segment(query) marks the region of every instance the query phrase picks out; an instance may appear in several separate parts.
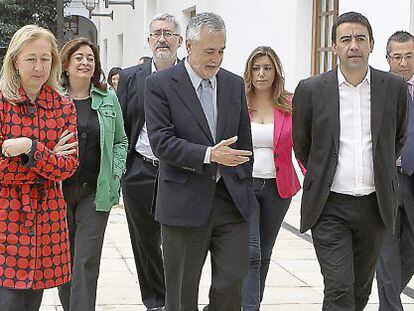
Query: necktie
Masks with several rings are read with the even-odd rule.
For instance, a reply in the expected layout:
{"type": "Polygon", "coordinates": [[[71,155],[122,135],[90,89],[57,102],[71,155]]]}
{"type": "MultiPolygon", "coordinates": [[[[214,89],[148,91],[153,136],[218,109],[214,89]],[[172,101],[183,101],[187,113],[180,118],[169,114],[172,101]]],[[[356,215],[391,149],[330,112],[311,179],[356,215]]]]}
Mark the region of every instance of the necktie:
{"type": "Polygon", "coordinates": [[[410,96],[412,100],[413,98],[414,93],[413,95],[413,93],[414,89],[413,91],[414,85],[410,82],[406,83],[408,84],[408,93],[410,96]]]}
{"type": "Polygon", "coordinates": [[[407,139],[401,153],[401,163],[403,171],[409,175],[412,175],[414,171],[414,104],[413,99],[409,91],[407,95],[408,97],[408,124],[407,139]]]}
{"type": "Polygon", "coordinates": [[[202,107],[208,123],[210,131],[212,135],[214,142],[216,138],[216,119],[214,105],[213,101],[214,91],[212,87],[211,82],[209,79],[203,79],[200,84],[199,88],[200,100],[202,107]]]}

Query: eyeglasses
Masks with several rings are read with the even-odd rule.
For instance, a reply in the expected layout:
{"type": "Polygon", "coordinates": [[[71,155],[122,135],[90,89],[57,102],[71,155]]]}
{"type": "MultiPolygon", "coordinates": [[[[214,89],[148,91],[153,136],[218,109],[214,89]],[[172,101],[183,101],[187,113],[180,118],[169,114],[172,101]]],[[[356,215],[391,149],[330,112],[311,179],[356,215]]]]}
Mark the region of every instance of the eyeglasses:
{"type": "Polygon", "coordinates": [[[150,33],[150,36],[156,39],[162,38],[160,37],[163,36],[164,36],[165,39],[169,39],[173,37],[174,36],[180,36],[180,34],[171,32],[172,31],[161,29],[163,30],[157,30],[152,33],[150,33]]]}
{"type": "Polygon", "coordinates": [[[414,56],[411,52],[410,54],[402,55],[398,54],[393,56],[389,54],[387,54],[389,58],[393,61],[400,63],[404,58],[406,62],[410,62],[414,60],[414,56]]]}

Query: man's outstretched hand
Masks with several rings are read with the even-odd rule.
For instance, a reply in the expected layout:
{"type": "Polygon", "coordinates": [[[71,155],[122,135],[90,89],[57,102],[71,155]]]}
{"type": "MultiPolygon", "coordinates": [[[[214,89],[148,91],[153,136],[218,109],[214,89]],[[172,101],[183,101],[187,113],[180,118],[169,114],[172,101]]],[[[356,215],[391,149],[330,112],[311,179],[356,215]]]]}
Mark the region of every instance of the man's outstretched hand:
{"type": "Polygon", "coordinates": [[[227,166],[237,166],[246,162],[249,161],[249,156],[251,156],[253,152],[246,150],[239,150],[230,148],[229,146],[236,142],[239,137],[235,136],[228,139],[221,141],[212,148],[211,154],[210,161],[227,166]]]}

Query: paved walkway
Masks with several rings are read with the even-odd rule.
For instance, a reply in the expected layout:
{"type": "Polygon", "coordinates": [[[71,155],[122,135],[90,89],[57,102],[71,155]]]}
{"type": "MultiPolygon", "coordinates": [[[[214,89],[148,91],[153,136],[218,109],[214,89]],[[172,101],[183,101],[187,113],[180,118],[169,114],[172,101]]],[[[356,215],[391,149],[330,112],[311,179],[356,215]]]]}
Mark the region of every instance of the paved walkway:
{"type": "MultiPolygon", "coordinates": [[[[323,287],[320,273],[314,250],[308,235],[302,235],[298,234],[299,222],[299,195],[293,201],[277,240],[270,268],[261,311],[317,311],[321,310],[321,306],[323,287]]],[[[114,208],[111,213],[106,233],[98,290],[97,311],[142,311],[146,310],[141,301],[137,276],[134,264],[124,210],[120,208],[114,208]]],[[[41,311],[64,310],[60,307],[57,290],[46,290],[41,311]]],[[[200,287],[200,308],[208,302],[207,296],[210,279],[209,258],[207,260],[200,287]]],[[[374,280],[374,285],[370,301],[365,310],[378,310],[377,292],[374,280]]],[[[402,295],[405,311],[414,311],[414,300],[408,296],[402,295]]],[[[414,289],[414,280],[408,285],[414,289]]]]}

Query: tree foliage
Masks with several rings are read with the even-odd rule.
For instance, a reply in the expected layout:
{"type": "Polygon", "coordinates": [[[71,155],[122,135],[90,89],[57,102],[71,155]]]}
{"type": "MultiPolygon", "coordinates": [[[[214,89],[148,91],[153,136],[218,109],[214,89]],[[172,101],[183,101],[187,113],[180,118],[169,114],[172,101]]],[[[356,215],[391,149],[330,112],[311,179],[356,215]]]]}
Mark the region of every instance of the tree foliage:
{"type": "MultiPolygon", "coordinates": [[[[49,29],[56,34],[57,24],[57,19],[56,0],[0,0],[0,10],[1,14],[0,25],[0,57],[2,59],[13,34],[21,27],[28,24],[37,24],[49,29]]],[[[64,5],[71,1],[63,0],[64,5]]]]}

